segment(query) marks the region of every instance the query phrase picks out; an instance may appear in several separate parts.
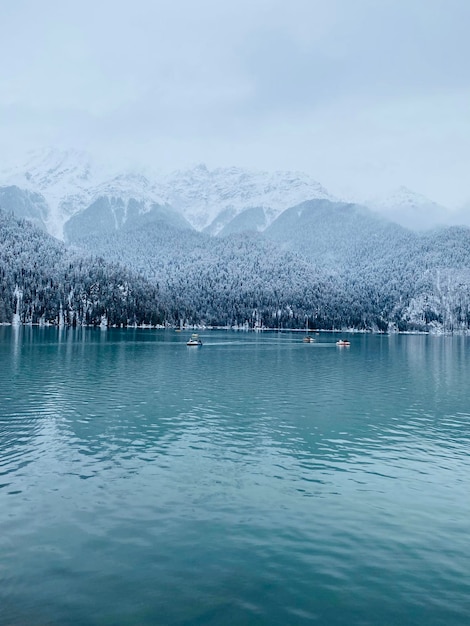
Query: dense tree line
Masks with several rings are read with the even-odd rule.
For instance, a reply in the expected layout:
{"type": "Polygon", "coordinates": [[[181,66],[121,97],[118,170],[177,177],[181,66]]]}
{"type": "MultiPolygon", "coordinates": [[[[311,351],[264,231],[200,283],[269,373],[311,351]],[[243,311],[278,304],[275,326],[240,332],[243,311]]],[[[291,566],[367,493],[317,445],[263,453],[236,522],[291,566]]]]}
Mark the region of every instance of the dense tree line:
{"type": "Polygon", "coordinates": [[[311,326],[328,329],[347,327],[368,330],[427,330],[438,327],[446,330],[467,329],[469,324],[470,289],[465,270],[470,267],[470,229],[454,228],[421,235],[370,215],[365,209],[342,205],[337,213],[330,202],[307,204],[304,219],[299,219],[298,207],[285,213],[286,222],[280,225],[277,236],[268,230],[265,235],[246,233],[217,238],[187,229],[176,229],[162,222],[148,227],[115,232],[104,237],[89,236],[77,243],[85,249],[97,250],[107,259],[115,261],[119,258],[158,284],[168,321],[215,324],[262,324],[272,327],[303,327],[308,319],[311,326]],[[338,224],[343,224],[344,232],[338,235],[338,224]],[[317,212],[318,204],[324,213],[317,212]]]}
{"type": "Polygon", "coordinates": [[[335,278],[342,302],[342,320],[345,325],[357,328],[416,330],[442,329],[446,331],[468,329],[470,321],[470,229],[463,227],[444,228],[422,233],[414,232],[383,219],[361,206],[323,201],[311,201],[287,210],[264,234],[288,250],[300,252],[303,257],[335,278]]]}
{"type": "Polygon", "coordinates": [[[116,232],[105,237],[89,237],[76,242],[83,250],[97,249],[107,259],[114,261],[121,257],[130,266],[158,284],[168,321],[173,324],[243,325],[247,322],[251,326],[257,323],[272,327],[296,327],[304,324],[308,312],[321,309],[326,300],[327,287],[316,274],[311,265],[296,255],[279,251],[278,247],[254,234],[237,235],[219,239],[188,229],[176,229],[163,223],[156,223],[148,227],[116,232]]]}
{"type": "Polygon", "coordinates": [[[18,323],[33,323],[100,324],[105,318],[109,324],[163,323],[165,313],[160,309],[158,287],[139,275],[115,263],[108,263],[96,256],[84,256],[67,250],[64,245],[26,221],[16,219],[0,210],[0,322],[11,322],[16,314],[18,323]]]}
{"type": "Polygon", "coordinates": [[[104,315],[111,324],[192,324],[282,327],[305,327],[307,319],[311,328],[353,328],[367,330],[467,330],[470,325],[470,229],[451,228],[424,234],[415,233],[370,215],[363,207],[317,201],[287,210],[264,234],[246,232],[214,237],[158,219],[140,226],[80,237],[67,247],[29,224],[0,212],[0,321],[11,321],[17,310],[22,322],[50,321],[54,323],[99,324],[104,315]]]}

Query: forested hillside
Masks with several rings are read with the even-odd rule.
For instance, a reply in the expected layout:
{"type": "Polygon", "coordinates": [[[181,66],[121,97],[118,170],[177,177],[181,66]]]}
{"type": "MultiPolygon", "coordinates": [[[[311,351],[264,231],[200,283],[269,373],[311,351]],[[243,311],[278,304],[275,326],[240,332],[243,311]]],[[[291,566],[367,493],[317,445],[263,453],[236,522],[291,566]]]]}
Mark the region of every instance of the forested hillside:
{"type": "Polygon", "coordinates": [[[214,237],[168,219],[165,211],[155,212],[150,220],[134,225],[77,238],[69,248],[27,222],[0,212],[0,322],[10,322],[17,311],[21,322],[45,322],[79,324],[99,324],[103,316],[112,324],[159,323],[301,328],[308,322],[310,326],[324,329],[353,328],[364,330],[467,330],[470,325],[470,229],[457,227],[419,234],[390,223],[362,207],[320,200],[306,203],[285,211],[264,233],[235,232],[226,236],[214,237]]]}
{"type": "Polygon", "coordinates": [[[389,222],[362,206],[318,200],[303,203],[284,212],[264,234],[287,250],[299,253],[318,267],[336,276],[344,305],[344,322],[356,327],[361,325],[360,318],[367,327],[375,320],[379,328],[394,327],[404,330],[439,328],[450,330],[468,328],[470,321],[470,229],[463,227],[442,228],[424,233],[418,233],[389,222]]]}
{"type": "Polygon", "coordinates": [[[313,201],[288,210],[263,235],[246,232],[215,238],[195,231],[174,228],[162,222],[155,222],[147,227],[116,232],[105,237],[93,236],[81,240],[79,244],[83,249],[96,251],[110,261],[121,261],[158,283],[168,320],[174,323],[181,319],[193,323],[224,324],[261,324],[279,327],[303,327],[308,316],[311,326],[330,329],[345,327],[378,330],[449,330],[466,329],[470,321],[470,230],[463,228],[445,229],[425,234],[415,233],[380,218],[364,208],[325,201],[313,201]]]}
{"type": "Polygon", "coordinates": [[[280,251],[277,246],[255,234],[245,234],[216,238],[189,229],[177,229],[162,222],[149,224],[146,228],[119,231],[104,237],[94,236],[80,240],[77,244],[84,250],[95,250],[106,259],[113,261],[120,259],[130,267],[158,283],[163,304],[170,322],[204,323],[218,325],[243,325],[247,320],[251,327],[256,324],[274,327],[296,327],[305,325],[306,317],[328,310],[338,299],[334,283],[330,284],[317,274],[312,265],[295,254],[280,251]]]}
{"type": "Polygon", "coordinates": [[[30,221],[41,229],[46,230],[46,221],[48,209],[46,200],[41,194],[19,188],[13,185],[11,186],[0,186],[0,209],[6,209],[9,213],[13,213],[17,218],[24,218],[30,221]]]}
{"type": "Polygon", "coordinates": [[[68,251],[64,245],[26,221],[17,219],[0,210],[0,322],[11,322],[15,313],[20,323],[35,323],[100,324],[103,315],[110,324],[159,323],[165,318],[160,304],[157,286],[120,265],[107,263],[96,256],[84,256],[68,251]]]}

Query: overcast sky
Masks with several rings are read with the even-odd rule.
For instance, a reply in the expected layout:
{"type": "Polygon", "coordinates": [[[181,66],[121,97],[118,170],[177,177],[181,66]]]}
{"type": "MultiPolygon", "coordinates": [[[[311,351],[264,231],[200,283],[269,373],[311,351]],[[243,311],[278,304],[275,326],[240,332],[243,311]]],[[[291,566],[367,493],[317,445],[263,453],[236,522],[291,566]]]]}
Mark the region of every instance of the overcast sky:
{"type": "Polygon", "coordinates": [[[209,166],[241,165],[266,169],[297,169],[309,172],[333,193],[369,196],[403,184],[450,207],[470,201],[470,0],[189,0],[161,2],[156,0],[56,0],[5,0],[0,3],[0,144],[4,161],[38,146],[77,147],[120,164],[148,163],[152,167],[172,169],[203,161],[209,166]]]}

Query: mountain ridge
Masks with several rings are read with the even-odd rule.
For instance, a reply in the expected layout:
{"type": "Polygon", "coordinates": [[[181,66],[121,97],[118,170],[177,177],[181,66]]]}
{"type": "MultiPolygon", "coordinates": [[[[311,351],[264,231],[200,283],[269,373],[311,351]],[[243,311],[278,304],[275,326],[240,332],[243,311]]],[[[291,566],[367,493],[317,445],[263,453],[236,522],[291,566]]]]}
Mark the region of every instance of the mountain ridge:
{"type": "Polygon", "coordinates": [[[71,324],[100,324],[102,315],[111,323],[126,325],[136,323],[195,324],[243,327],[298,328],[305,326],[306,318],[316,328],[391,331],[395,330],[468,331],[470,327],[470,228],[455,227],[419,234],[386,221],[364,207],[317,200],[303,203],[282,213],[265,233],[245,232],[218,237],[169,223],[158,207],[153,219],[127,223],[121,228],[90,233],[88,228],[72,245],[65,245],[25,220],[19,221],[0,210],[0,321],[18,320],[26,324],[44,320],[60,324],[62,310],[71,324]]]}
{"type": "Polygon", "coordinates": [[[414,230],[425,230],[449,224],[451,217],[450,211],[446,208],[423,195],[414,191],[403,185],[384,195],[375,197],[364,202],[366,206],[376,211],[385,217],[407,228],[414,230]]]}
{"type": "Polygon", "coordinates": [[[274,172],[235,167],[209,169],[203,164],[164,175],[155,172],[147,174],[133,170],[118,173],[94,164],[88,154],[76,151],[65,152],[46,150],[33,155],[23,164],[0,172],[0,186],[15,186],[22,190],[41,194],[49,209],[44,221],[48,232],[63,240],[65,224],[78,213],[86,210],[100,198],[121,199],[126,203],[132,200],[140,204],[140,212],[145,213],[154,205],[169,206],[179,213],[197,230],[207,229],[211,234],[218,234],[231,220],[247,209],[260,208],[264,211],[264,227],[268,226],[283,210],[304,200],[317,198],[334,199],[322,185],[308,175],[301,172],[280,171],[274,172]]]}

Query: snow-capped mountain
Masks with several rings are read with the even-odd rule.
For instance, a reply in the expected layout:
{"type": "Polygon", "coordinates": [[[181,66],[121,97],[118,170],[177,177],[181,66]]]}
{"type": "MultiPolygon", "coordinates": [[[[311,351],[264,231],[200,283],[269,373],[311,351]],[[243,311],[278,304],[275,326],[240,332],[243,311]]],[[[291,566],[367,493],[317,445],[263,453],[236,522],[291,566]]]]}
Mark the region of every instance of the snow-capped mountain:
{"type": "MultiPolygon", "coordinates": [[[[120,209],[127,213],[127,203],[132,199],[140,204],[140,210],[147,211],[156,200],[157,194],[150,181],[139,172],[115,173],[108,167],[95,163],[87,153],[74,150],[64,151],[49,149],[32,153],[24,163],[0,172],[0,185],[14,186],[19,189],[40,194],[48,208],[44,219],[48,232],[59,238],[63,238],[65,225],[72,217],[85,211],[100,198],[119,199],[120,209]]],[[[114,214],[109,216],[114,220],[114,214]]]]}
{"type": "Polygon", "coordinates": [[[162,181],[160,189],[167,203],[180,211],[197,230],[207,229],[210,234],[217,234],[233,219],[245,211],[251,209],[262,209],[264,214],[264,222],[257,225],[260,230],[269,225],[282,211],[307,199],[334,199],[317,181],[306,174],[299,172],[268,172],[235,167],[210,170],[204,165],[199,165],[194,168],[175,172],[162,181]]]}
{"type": "Polygon", "coordinates": [[[449,219],[449,212],[447,209],[424,196],[411,190],[403,185],[385,197],[377,197],[365,202],[368,207],[380,213],[389,219],[401,225],[414,230],[424,230],[448,223],[449,219]]]}
{"type": "Polygon", "coordinates": [[[86,191],[92,182],[94,173],[91,158],[87,153],[75,150],[62,151],[50,148],[30,153],[24,163],[18,164],[2,172],[2,177],[7,176],[10,182],[21,187],[33,188],[41,192],[47,191],[52,196],[54,192],[59,196],[66,195],[71,189],[75,192],[79,189],[86,191]]]}
{"type": "Polygon", "coordinates": [[[5,208],[9,212],[13,213],[16,217],[27,219],[43,230],[47,230],[46,222],[49,212],[49,208],[45,199],[41,194],[25,189],[21,189],[14,185],[0,187],[0,208],[5,208]]]}
{"type": "MultiPolygon", "coordinates": [[[[209,169],[203,164],[164,175],[150,170],[116,171],[95,162],[88,154],[74,150],[64,151],[49,149],[33,154],[21,164],[0,173],[0,207],[11,210],[19,216],[33,220],[58,238],[71,238],[84,234],[87,229],[103,233],[129,226],[142,220],[157,219],[207,232],[212,235],[223,235],[246,230],[264,231],[287,209],[309,200],[337,200],[320,184],[306,173],[283,171],[270,172],[237,167],[209,169]]],[[[421,230],[456,221],[464,222],[463,213],[453,215],[445,208],[406,187],[400,187],[389,195],[366,200],[363,204],[390,220],[411,229],[421,230]]]]}
{"type": "Polygon", "coordinates": [[[48,231],[55,236],[61,237],[64,222],[74,213],[83,209],[88,205],[92,196],[92,190],[95,183],[96,172],[94,172],[90,157],[85,153],[73,150],[67,151],[60,151],[52,149],[47,149],[29,154],[25,162],[17,165],[0,173],[0,184],[11,186],[39,194],[43,197],[48,209],[44,218],[48,231]]]}
{"type": "MultiPolygon", "coordinates": [[[[309,199],[333,199],[319,183],[306,174],[298,172],[265,172],[233,167],[210,170],[203,164],[167,175],[153,173],[145,175],[141,172],[114,172],[93,162],[90,156],[82,152],[46,150],[30,156],[25,163],[0,173],[0,186],[9,186],[40,195],[41,213],[47,230],[56,237],[63,238],[65,232],[80,223],[79,215],[84,216],[80,228],[94,228],[95,217],[100,230],[119,228],[129,220],[155,210],[156,206],[165,208],[165,214],[175,222],[178,214],[197,230],[207,229],[210,234],[217,234],[226,228],[263,230],[287,208],[309,199]],[[232,220],[246,213],[230,227],[232,220]]],[[[30,209],[36,218],[38,209],[30,209]]]]}

